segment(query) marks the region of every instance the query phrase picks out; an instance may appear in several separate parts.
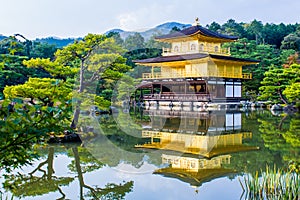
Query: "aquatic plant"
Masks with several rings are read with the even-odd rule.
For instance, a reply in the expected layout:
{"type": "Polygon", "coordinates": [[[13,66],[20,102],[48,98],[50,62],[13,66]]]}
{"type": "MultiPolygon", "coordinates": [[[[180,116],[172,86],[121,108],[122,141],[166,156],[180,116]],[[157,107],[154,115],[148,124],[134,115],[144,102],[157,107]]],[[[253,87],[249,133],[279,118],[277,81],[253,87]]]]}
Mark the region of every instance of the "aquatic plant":
{"type": "Polygon", "coordinates": [[[240,181],[242,187],[246,194],[245,199],[270,199],[275,200],[273,199],[288,200],[298,200],[300,197],[300,174],[293,170],[285,171],[276,167],[275,165],[272,169],[270,166],[266,166],[266,171],[261,173],[260,177],[257,171],[254,176],[250,174],[246,174],[244,177],[244,182],[240,181]]]}

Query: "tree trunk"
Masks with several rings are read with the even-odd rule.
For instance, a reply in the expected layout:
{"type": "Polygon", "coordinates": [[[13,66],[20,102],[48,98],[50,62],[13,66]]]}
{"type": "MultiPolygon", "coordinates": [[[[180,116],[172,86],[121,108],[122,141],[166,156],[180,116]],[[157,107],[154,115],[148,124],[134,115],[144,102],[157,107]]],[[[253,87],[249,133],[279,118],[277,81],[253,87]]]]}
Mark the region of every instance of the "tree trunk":
{"type": "Polygon", "coordinates": [[[95,189],[93,189],[93,188],[89,186],[84,183],[83,174],[80,163],[80,157],[78,151],[78,147],[72,147],[73,155],[74,153],[75,164],[76,170],[78,174],[79,185],[80,189],[80,199],[83,200],[84,200],[83,193],[83,188],[85,188],[89,189],[94,198],[94,199],[98,199],[95,193],[95,189]]]}
{"type": "Polygon", "coordinates": [[[47,161],[48,159],[48,164],[47,169],[48,173],[47,174],[47,179],[50,180],[52,179],[52,176],[54,172],[53,166],[54,152],[54,147],[49,147],[48,157],[47,161]]]}
{"type": "Polygon", "coordinates": [[[77,147],[72,147],[73,155],[74,153],[75,164],[76,170],[78,174],[79,184],[80,190],[79,188],[80,192],[80,198],[81,200],[84,199],[83,196],[83,189],[84,183],[82,171],[80,164],[80,158],[79,156],[77,147]]]}
{"type": "MultiPolygon", "coordinates": [[[[77,126],[79,118],[80,112],[80,108],[81,102],[80,100],[76,102],[75,112],[74,113],[72,122],[70,127],[73,129],[75,129],[77,126]]],[[[78,92],[79,94],[83,92],[84,90],[84,60],[81,60],[80,75],[80,79],[79,81],[80,83],[78,92]]]]}
{"type": "Polygon", "coordinates": [[[256,45],[258,45],[258,36],[259,35],[255,34],[256,41],[256,45]]]}
{"type": "Polygon", "coordinates": [[[78,102],[77,103],[73,117],[73,118],[70,128],[75,129],[76,129],[78,123],[80,112],[80,104],[82,103],[78,102]]]}
{"type": "Polygon", "coordinates": [[[281,100],[284,104],[288,105],[288,102],[287,101],[282,94],[282,91],[280,90],[278,90],[279,96],[281,100]]]}

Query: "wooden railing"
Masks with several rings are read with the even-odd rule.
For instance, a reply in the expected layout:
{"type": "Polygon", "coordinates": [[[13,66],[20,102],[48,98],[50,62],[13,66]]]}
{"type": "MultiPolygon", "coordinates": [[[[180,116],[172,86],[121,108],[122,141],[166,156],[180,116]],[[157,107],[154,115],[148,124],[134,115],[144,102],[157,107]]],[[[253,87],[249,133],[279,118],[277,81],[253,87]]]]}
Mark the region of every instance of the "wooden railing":
{"type": "Polygon", "coordinates": [[[180,101],[204,101],[206,102],[210,100],[210,95],[208,94],[198,94],[194,93],[188,94],[181,94],[170,92],[168,93],[164,92],[166,93],[158,94],[146,94],[143,96],[144,100],[163,100],[180,101]]]}
{"type": "Polygon", "coordinates": [[[224,55],[230,55],[230,48],[217,48],[217,49],[214,47],[208,47],[202,46],[204,47],[199,47],[199,49],[195,50],[189,50],[183,51],[182,49],[178,49],[178,51],[173,51],[172,49],[168,48],[163,48],[162,51],[162,56],[183,55],[181,54],[203,53],[208,53],[224,55]]]}
{"type": "Polygon", "coordinates": [[[238,73],[220,72],[211,72],[209,73],[163,73],[165,74],[159,73],[143,73],[143,79],[154,79],[173,78],[183,78],[200,77],[214,77],[231,78],[250,79],[252,79],[252,73],[238,73]]]}

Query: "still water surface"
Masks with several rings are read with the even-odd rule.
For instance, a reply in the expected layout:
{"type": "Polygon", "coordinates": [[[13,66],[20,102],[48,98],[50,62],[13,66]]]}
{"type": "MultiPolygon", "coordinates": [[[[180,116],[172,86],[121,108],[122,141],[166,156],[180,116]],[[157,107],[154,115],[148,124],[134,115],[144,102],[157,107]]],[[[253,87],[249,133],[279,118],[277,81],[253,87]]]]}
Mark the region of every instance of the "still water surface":
{"type": "Polygon", "coordinates": [[[136,111],[120,112],[112,116],[88,117],[82,119],[83,129],[87,133],[83,140],[83,144],[48,145],[37,147],[40,157],[30,165],[25,166],[10,173],[1,172],[0,180],[2,196],[17,199],[109,199],[202,199],[206,200],[215,199],[242,199],[246,198],[240,183],[244,181],[245,174],[264,171],[267,165],[287,168],[290,162],[299,162],[300,158],[299,138],[300,132],[300,119],[298,115],[286,116],[282,113],[272,113],[266,110],[250,111],[213,111],[191,112],[167,111],[136,111]]]}

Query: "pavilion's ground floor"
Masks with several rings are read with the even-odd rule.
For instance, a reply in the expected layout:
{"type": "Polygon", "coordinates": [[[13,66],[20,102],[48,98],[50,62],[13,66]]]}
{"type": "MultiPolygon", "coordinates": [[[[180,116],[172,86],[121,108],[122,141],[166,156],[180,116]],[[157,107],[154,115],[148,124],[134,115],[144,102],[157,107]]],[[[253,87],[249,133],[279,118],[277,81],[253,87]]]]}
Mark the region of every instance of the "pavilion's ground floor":
{"type": "Polygon", "coordinates": [[[227,105],[237,105],[242,99],[242,83],[240,79],[182,79],[162,80],[158,80],[150,82],[144,82],[140,85],[137,88],[135,96],[135,102],[143,102],[146,108],[152,107],[157,109],[159,107],[163,109],[165,105],[167,108],[178,109],[182,110],[186,109],[190,110],[194,108],[198,108],[205,107],[211,105],[227,105]]]}

